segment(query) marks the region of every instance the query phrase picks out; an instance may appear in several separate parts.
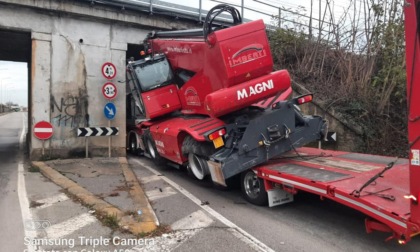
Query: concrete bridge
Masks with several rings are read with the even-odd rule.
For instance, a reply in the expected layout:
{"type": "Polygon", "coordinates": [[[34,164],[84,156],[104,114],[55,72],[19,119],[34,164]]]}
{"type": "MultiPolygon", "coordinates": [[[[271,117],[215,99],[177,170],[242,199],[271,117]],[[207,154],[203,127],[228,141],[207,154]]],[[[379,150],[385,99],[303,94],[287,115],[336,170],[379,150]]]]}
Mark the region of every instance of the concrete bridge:
{"type": "MultiPolygon", "coordinates": [[[[100,1],[54,0],[0,0],[0,60],[28,62],[28,105],[28,139],[31,160],[41,158],[42,141],[32,136],[33,125],[40,121],[50,121],[54,128],[54,136],[45,142],[46,153],[54,157],[65,157],[84,156],[85,146],[85,139],[77,136],[77,127],[109,126],[109,122],[104,115],[104,106],[108,102],[104,97],[101,90],[107,79],[102,75],[101,66],[106,62],[113,62],[117,71],[116,77],[111,81],[117,86],[118,92],[117,97],[113,100],[117,111],[115,118],[110,124],[114,127],[119,127],[119,135],[112,137],[112,155],[125,156],[126,121],[125,102],[125,67],[127,58],[138,54],[140,44],[150,30],[176,29],[198,27],[198,22],[192,18],[183,18],[179,15],[157,14],[150,15],[150,11],[126,7],[120,4],[108,4],[111,2],[120,3],[125,1],[102,1],[104,4],[94,3],[100,1]]],[[[108,152],[108,139],[104,137],[90,137],[89,150],[92,156],[106,156],[108,152]]]]}
{"type": "MultiPolygon", "coordinates": [[[[119,127],[119,135],[111,137],[112,156],[124,156],[126,144],[126,100],[125,71],[126,59],[137,55],[142,48],[141,44],[147,33],[153,30],[166,30],[203,27],[201,23],[207,11],[190,7],[171,4],[158,0],[152,0],[156,7],[150,6],[150,0],[100,0],[0,0],[0,60],[26,62],[28,66],[28,141],[31,160],[36,160],[42,156],[42,141],[33,136],[32,129],[37,122],[50,121],[54,128],[54,136],[45,142],[46,152],[51,158],[85,156],[85,138],[77,136],[77,128],[82,127],[107,126],[119,127]],[[106,62],[111,62],[116,66],[117,74],[112,81],[117,87],[118,93],[113,102],[116,106],[117,114],[111,122],[104,115],[104,107],[107,102],[102,93],[102,87],[108,80],[101,74],[101,66],[106,62]]],[[[361,130],[342,121],[333,113],[328,112],[319,107],[311,106],[306,112],[310,114],[319,114],[327,117],[330,122],[330,130],[337,132],[339,141],[328,146],[330,148],[351,151],[362,141],[361,130]]],[[[107,156],[109,143],[107,137],[89,137],[89,151],[92,156],[107,156]]]]}

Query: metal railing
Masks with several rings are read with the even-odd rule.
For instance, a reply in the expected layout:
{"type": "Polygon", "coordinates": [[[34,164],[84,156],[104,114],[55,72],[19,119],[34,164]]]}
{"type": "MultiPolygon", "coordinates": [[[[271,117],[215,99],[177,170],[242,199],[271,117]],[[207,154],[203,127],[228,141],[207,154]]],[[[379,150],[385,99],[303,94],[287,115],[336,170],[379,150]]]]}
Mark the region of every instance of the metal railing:
{"type": "MultiPolygon", "coordinates": [[[[196,0],[198,7],[194,7],[170,2],[170,0],[165,1],[161,0],[79,0],[88,2],[92,5],[107,5],[119,8],[122,10],[129,9],[137,11],[145,12],[151,15],[158,14],[170,16],[176,18],[183,18],[193,20],[202,23],[210,8],[221,3],[229,4],[238,8],[245,22],[262,18],[266,24],[268,29],[273,30],[278,28],[289,29],[300,29],[301,31],[307,29],[308,34],[323,32],[331,32],[335,27],[332,23],[302,14],[295,10],[292,10],[271,4],[264,0],[236,0],[239,4],[231,2],[235,0],[196,0]],[[256,3],[269,9],[273,11],[266,11],[255,8],[256,3]],[[204,3],[211,7],[207,9],[204,8],[204,3]]],[[[232,18],[228,15],[222,15],[218,17],[218,22],[230,22],[232,18]]]]}
{"type": "MultiPolygon", "coordinates": [[[[184,18],[188,19],[195,20],[201,23],[205,18],[208,12],[209,11],[202,8],[202,4],[203,0],[199,0],[199,8],[196,8],[184,5],[172,3],[166,1],[156,0],[79,0],[82,1],[89,2],[92,6],[97,5],[105,5],[112,6],[118,8],[122,10],[128,9],[147,13],[151,15],[158,14],[170,16],[176,18],[184,18]]],[[[223,22],[227,22],[231,21],[230,15],[219,15],[218,20],[223,22]]]]}

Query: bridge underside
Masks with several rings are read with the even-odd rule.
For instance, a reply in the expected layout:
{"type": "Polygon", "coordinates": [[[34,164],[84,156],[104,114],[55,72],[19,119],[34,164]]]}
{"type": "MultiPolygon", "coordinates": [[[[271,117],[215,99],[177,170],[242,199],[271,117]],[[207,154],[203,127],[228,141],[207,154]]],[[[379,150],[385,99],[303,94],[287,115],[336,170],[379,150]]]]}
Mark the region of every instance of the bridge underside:
{"type": "MultiPolygon", "coordinates": [[[[151,15],[143,11],[127,9],[123,10],[114,6],[98,4],[91,5],[91,1],[27,0],[0,0],[0,60],[24,62],[28,62],[28,137],[31,159],[41,159],[42,149],[44,145],[50,158],[85,157],[86,138],[77,136],[77,128],[82,127],[116,127],[120,129],[118,136],[113,136],[111,140],[112,156],[125,156],[126,138],[125,64],[127,56],[133,55],[148,33],[153,30],[165,30],[191,28],[197,25],[196,21],[175,20],[169,16],[151,15]],[[104,116],[104,106],[109,101],[102,95],[101,88],[106,82],[112,82],[118,87],[118,94],[112,101],[116,107],[116,115],[114,120],[110,121],[104,116]],[[53,137],[44,143],[32,136],[32,129],[35,123],[48,120],[53,126],[53,137]],[[118,71],[114,80],[108,80],[101,74],[101,66],[106,62],[112,62],[118,71]]],[[[108,156],[109,142],[107,137],[90,137],[89,142],[89,156],[108,156]]]]}
{"type": "Polygon", "coordinates": [[[30,62],[31,52],[31,32],[24,32],[9,30],[0,30],[0,60],[8,61],[25,62],[30,62]]]}

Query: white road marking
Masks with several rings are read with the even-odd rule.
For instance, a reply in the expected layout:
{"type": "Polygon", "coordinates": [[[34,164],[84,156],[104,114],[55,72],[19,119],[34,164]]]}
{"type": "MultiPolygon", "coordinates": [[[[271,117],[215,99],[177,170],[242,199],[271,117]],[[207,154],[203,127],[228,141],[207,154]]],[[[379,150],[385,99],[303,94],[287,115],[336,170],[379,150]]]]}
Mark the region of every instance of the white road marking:
{"type": "Polygon", "coordinates": [[[196,229],[203,228],[207,227],[213,223],[213,219],[212,219],[206,214],[201,210],[199,210],[175,222],[171,225],[171,229],[174,230],[196,229]]]}
{"type": "MultiPolygon", "coordinates": [[[[162,175],[161,178],[166,182],[175,188],[187,197],[197,205],[203,209],[215,218],[230,228],[229,230],[239,239],[255,250],[265,252],[274,252],[274,250],[269,247],[247,232],[229,220],[213,209],[207,205],[202,205],[200,200],[188,191],[165,176],[162,175]]],[[[136,159],[130,159],[144,167],[156,175],[161,175],[161,173],[152,168],[141,161],[136,159]]]]}
{"type": "Polygon", "coordinates": [[[139,245],[127,251],[132,252],[168,252],[173,251],[179,246],[203,229],[193,229],[191,230],[180,230],[165,234],[159,237],[153,237],[152,242],[147,242],[143,245],[139,245]]]}
{"type": "Polygon", "coordinates": [[[36,203],[43,204],[34,208],[38,209],[41,209],[49,207],[59,202],[65,201],[69,199],[66,194],[62,193],[45,199],[37,200],[36,203]]]}
{"type": "Polygon", "coordinates": [[[132,248],[130,251],[148,252],[151,251],[172,251],[191,238],[199,232],[213,223],[214,221],[209,217],[201,210],[199,210],[177,221],[171,225],[171,229],[175,231],[168,234],[164,234],[159,237],[154,237],[154,243],[150,244],[140,245],[132,248]]]}
{"type": "MultiPolygon", "coordinates": [[[[23,150],[23,143],[25,136],[26,131],[25,122],[25,117],[23,113],[22,116],[22,130],[19,141],[19,150],[23,150]]],[[[22,156],[21,157],[22,159],[22,156]]]]}
{"type": "Polygon", "coordinates": [[[164,187],[166,188],[161,188],[147,191],[145,192],[149,200],[155,200],[170,196],[178,193],[171,187],[164,187]]]}
{"type": "MultiPolygon", "coordinates": [[[[28,223],[32,223],[32,221],[34,221],[32,214],[29,207],[29,202],[27,196],[25,181],[24,176],[24,170],[23,163],[19,162],[18,167],[18,194],[20,206],[21,210],[22,220],[24,224],[24,231],[25,237],[34,238],[38,235],[36,231],[29,230],[27,226],[28,223]]],[[[35,251],[35,249],[32,245],[28,245],[28,251],[35,251]]]]}
{"type": "Polygon", "coordinates": [[[57,239],[65,236],[71,234],[76,231],[96,221],[95,217],[88,213],[84,213],[60,223],[53,225],[49,227],[45,230],[49,239],[57,239]]]}
{"type": "MultiPolygon", "coordinates": [[[[20,160],[18,164],[18,181],[17,186],[19,202],[21,210],[22,220],[24,224],[24,233],[25,237],[30,238],[34,238],[38,235],[36,231],[29,230],[26,224],[30,222],[34,221],[29,207],[29,203],[27,195],[24,174],[25,173],[23,165],[23,155],[20,155],[20,160]]],[[[22,116],[22,130],[19,141],[19,149],[21,153],[23,149],[23,144],[25,136],[26,131],[25,124],[25,118],[23,113],[22,116]]],[[[29,243],[27,246],[29,252],[35,251],[35,246],[29,243]]]]}
{"type": "Polygon", "coordinates": [[[146,177],[143,178],[140,178],[140,182],[143,184],[144,184],[160,180],[161,179],[160,176],[154,175],[146,177]]]}

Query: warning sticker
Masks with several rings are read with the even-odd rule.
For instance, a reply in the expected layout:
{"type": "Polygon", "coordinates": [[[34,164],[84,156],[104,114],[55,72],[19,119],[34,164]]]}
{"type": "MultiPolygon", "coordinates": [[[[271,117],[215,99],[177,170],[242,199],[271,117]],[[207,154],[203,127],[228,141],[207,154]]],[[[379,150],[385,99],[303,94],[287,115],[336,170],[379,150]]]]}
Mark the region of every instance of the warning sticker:
{"type": "Polygon", "coordinates": [[[416,149],[418,150],[413,149],[412,151],[411,149],[412,154],[411,163],[411,165],[420,166],[420,150],[416,149]]]}

